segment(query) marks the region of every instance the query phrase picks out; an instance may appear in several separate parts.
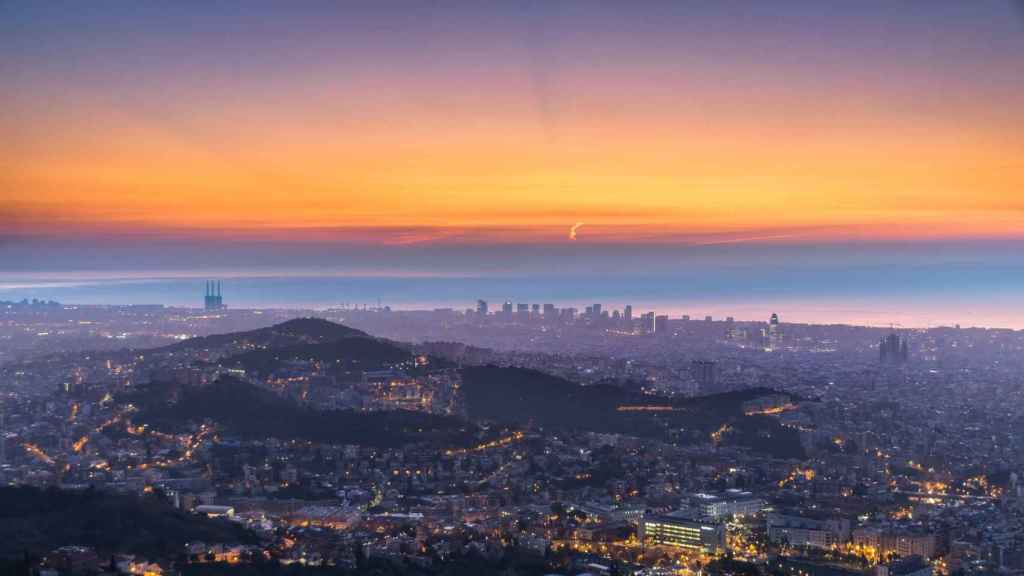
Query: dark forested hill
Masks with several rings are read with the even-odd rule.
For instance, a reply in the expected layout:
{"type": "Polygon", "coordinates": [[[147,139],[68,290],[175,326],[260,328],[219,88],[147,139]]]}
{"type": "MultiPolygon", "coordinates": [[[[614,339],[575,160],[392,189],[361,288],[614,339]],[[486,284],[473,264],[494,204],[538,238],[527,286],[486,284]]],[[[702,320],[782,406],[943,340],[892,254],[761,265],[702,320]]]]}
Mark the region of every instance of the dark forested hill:
{"type": "Polygon", "coordinates": [[[350,337],[332,341],[277,348],[255,350],[231,356],[221,361],[224,366],[240,366],[248,372],[260,374],[268,374],[283,367],[287,362],[305,360],[322,363],[328,366],[330,373],[340,373],[355,370],[375,370],[402,362],[410,358],[410,351],[390,342],[364,337],[350,337]]]}
{"type": "Polygon", "coordinates": [[[246,343],[254,347],[263,348],[275,348],[331,342],[347,338],[372,338],[368,333],[339,324],[318,318],[297,318],[272,326],[249,331],[219,334],[189,339],[160,349],[166,351],[213,349],[246,343]]]}
{"type": "Polygon", "coordinates": [[[264,376],[287,367],[291,362],[306,361],[321,363],[329,373],[344,377],[348,375],[356,377],[363,371],[381,369],[410,360],[412,356],[411,348],[407,345],[373,337],[364,332],[322,319],[312,318],[299,318],[261,329],[195,338],[156,350],[161,353],[193,352],[199,350],[208,351],[221,365],[244,368],[248,372],[264,376]]]}
{"type": "Polygon", "coordinates": [[[743,407],[745,402],[780,393],[769,389],[757,388],[693,398],[676,399],[642,394],[611,385],[582,386],[565,379],[529,369],[489,366],[463,368],[463,390],[469,419],[505,423],[531,423],[548,428],[579,429],[598,432],[618,433],[649,437],[684,438],[693,434],[704,437],[725,427],[720,437],[725,444],[742,446],[779,457],[802,458],[803,452],[796,432],[779,424],[777,420],[763,416],[746,416],[743,407]]]}
{"type": "MultiPolygon", "coordinates": [[[[781,426],[776,418],[743,413],[745,402],[782,394],[763,387],[696,398],[666,398],[641,393],[638,388],[611,383],[582,386],[565,379],[529,369],[477,365],[462,370],[466,414],[472,423],[489,422],[616,433],[677,441],[698,441],[721,429],[715,440],[723,445],[742,446],[779,457],[803,457],[797,431],[781,426]]],[[[437,441],[451,445],[462,444],[478,427],[458,419],[415,413],[389,412],[316,411],[242,381],[224,378],[210,387],[174,389],[173,396],[161,397],[168,390],[155,383],[146,394],[131,400],[143,409],[137,419],[167,429],[211,419],[232,433],[251,438],[269,437],[379,446],[398,446],[419,441],[437,441]]],[[[192,339],[162,350],[169,352],[203,349],[219,355],[219,364],[244,368],[248,373],[264,377],[298,362],[315,362],[330,373],[341,378],[357,378],[364,371],[405,364],[404,369],[412,369],[410,346],[372,337],[363,332],[321,319],[303,318],[258,330],[192,339]]],[[[432,358],[430,367],[451,363],[432,358]]]]}
{"type": "Polygon", "coordinates": [[[138,406],[140,410],[132,419],[165,430],[179,429],[184,425],[210,419],[230,432],[246,438],[261,439],[272,437],[283,439],[298,439],[339,444],[359,444],[384,447],[400,446],[408,443],[433,441],[457,443],[464,439],[468,442],[475,429],[460,419],[414,412],[397,411],[385,412],[360,412],[345,410],[318,411],[300,405],[291,400],[236,379],[224,377],[206,387],[182,387],[172,388],[172,384],[156,383],[127,399],[138,406]]]}
{"type": "Polygon", "coordinates": [[[1,487],[0,492],[0,558],[14,558],[26,554],[37,556],[66,545],[80,545],[92,547],[101,553],[121,552],[139,554],[148,557],[174,557],[182,551],[187,542],[200,541],[211,543],[255,543],[255,536],[235,524],[194,515],[175,509],[162,497],[154,496],[140,497],[89,490],[83,491],[44,490],[28,487],[1,487]]]}

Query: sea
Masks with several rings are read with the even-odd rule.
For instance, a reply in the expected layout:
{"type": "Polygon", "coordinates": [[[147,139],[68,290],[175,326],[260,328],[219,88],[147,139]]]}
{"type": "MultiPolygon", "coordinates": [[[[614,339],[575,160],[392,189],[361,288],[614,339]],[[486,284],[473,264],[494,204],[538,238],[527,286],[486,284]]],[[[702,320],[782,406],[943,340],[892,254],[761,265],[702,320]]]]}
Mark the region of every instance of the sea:
{"type": "Polygon", "coordinates": [[[0,278],[0,301],[51,300],[73,305],[160,305],[176,307],[202,307],[206,280],[220,280],[224,303],[231,308],[319,310],[332,308],[387,306],[395,310],[474,309],[478,300],[486,300],[493,311],[506,301],[580,308],[599,302],[607,310],[632,305],[635,314],[651,311],[676,317],[682,316],[765,320],[775,312],[786,322],[906,327],[965,326],[1024,329],[1024,268],[968,264],[958,265],[801,268],[721,268],[674,270],[661,273],[600,273],[400,275],[269,273],[258,274],[178,271],[152,274],[92,274],[51,272],[39,277],[22,274],[15,278],[0,278]]]}

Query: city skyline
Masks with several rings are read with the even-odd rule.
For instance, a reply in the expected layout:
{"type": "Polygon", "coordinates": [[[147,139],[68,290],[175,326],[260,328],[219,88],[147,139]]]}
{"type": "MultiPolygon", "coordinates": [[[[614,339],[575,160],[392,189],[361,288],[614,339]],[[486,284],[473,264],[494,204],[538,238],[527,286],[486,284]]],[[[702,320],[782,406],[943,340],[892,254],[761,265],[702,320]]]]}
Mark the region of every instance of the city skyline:
{"type": "Polygon", "coordinates": [[[799,322],[916,326],[955,325],[1024,329],[1024,254],[1013,243],[988,241],[801,246],[723,245],[682,248],[674,245],[602,246],[575,243],[547,246],[393,248],[368,246],[344,251],[331,244],[308,245],[296,254],[273,244],[226,248],[191,241],[171,246],[135,239],[128,241],[105,241],[101,250],[87,243],[52,240],[40,245],[0,244],[0,253],[10,269],[0,279],[0,299],[44,298],[75,304],[161,304],[190,307],[203,278],[231,279],[234,302],[246,308],[326,308],[348,303],[374,303],[379,299],[398,308],[466,307],[481,297],[495,301],[507,298],[567,302],[580,306],[591,300],[643,306],[675,315],[691,313],[759,319],[776,310],[799,322]]]}

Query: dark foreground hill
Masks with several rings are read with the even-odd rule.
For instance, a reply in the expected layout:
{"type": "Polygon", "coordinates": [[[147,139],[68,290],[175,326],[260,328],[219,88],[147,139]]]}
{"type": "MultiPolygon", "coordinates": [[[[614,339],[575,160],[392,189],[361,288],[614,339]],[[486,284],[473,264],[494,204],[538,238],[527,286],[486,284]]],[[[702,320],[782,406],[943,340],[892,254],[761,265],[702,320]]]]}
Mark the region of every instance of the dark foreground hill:
{"type": "Polygon", "coordinates": [[[193,541],[229,544],[250,544],[256,542],[254,535],[235,524],[191,514],[176,509],[160,496],[139,497],[91,490],[82,491],[44,490],[28,487],[1,487],[0,492],[0,559],[20,558],[25,555],[38,557],[56,548],[69,545],[94,547],[100,554],[123,553],[137,554],[150,558],[173,558],[182,552],[186,543],[193,541]]]}
{"type": "Polygon", "coordinates": [[[763,416],[746,416],[743,406],[745,402],[780,393],[769,389],[758,388],[694,398],[674,399],[642,394],[613,385],[582,386],[565,379],[528,369],[489,366],[463,368],[463,391],[469,418],[478,421],[492,421],[505,424],[530,423],[550,429],[576,429],[606,433],[616,433],[680,441],[697,440],[706,441],[712,433],[722,431],[717,437],[724,445],[742,446],[779,458],[802,458],[804,454],[797,431],[781,426],[774,418],[763,416]]]}
{"type": "Polygon", "coordinates": [[[459,419],[422,413],[402,411],[378,412],[359,412],[347,410],[315,410],[301,405],[289,399],[234,378],[224,377],[206,387],[182,387],[164,383],[153,383],[145,390],[125,399],[141,409],[133,418],[136,422],[149,424],[160,430],[177,430],[189,424],[212,420],[229,432],[250,439],[296,439],[338,444],[357,444],[381,447],[395,447],[417,442],[468,443],[476,429],[459,419]]]}

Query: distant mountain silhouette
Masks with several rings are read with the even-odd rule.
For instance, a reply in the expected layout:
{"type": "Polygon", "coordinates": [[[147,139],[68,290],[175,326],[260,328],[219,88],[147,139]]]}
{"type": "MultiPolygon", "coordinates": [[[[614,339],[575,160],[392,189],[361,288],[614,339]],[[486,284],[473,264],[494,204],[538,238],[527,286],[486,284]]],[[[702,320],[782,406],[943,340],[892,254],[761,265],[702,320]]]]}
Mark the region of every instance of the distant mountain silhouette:
{"type": "Polygon", "coordinates": [[[265,348],[275,348],[332,342],[348,338],[358,338],[373,339],[370,335],[362,331],[319,318],[297,318],[272,326],[248,331],[219,334],[193,338],[159,349],[166,351],[208,349],[216,349],[245,343],[250,346],[265,348]]]}
{"type": "Polygon", "coordinates": [[[270,327],[247,331],[193,338],[158,350],[164,352],[209,350],[223,366],[244,368],[248,372],[264,376],[286,367],[290,362],[309,361],[323,363],[328,372],[338,376],[350,375],[357,378],[361,371],[382,369],[411,359],[412,353],[409,346],[373,337],[362,331],[322,319],[312,318],[297,318],[270,327]]]}

